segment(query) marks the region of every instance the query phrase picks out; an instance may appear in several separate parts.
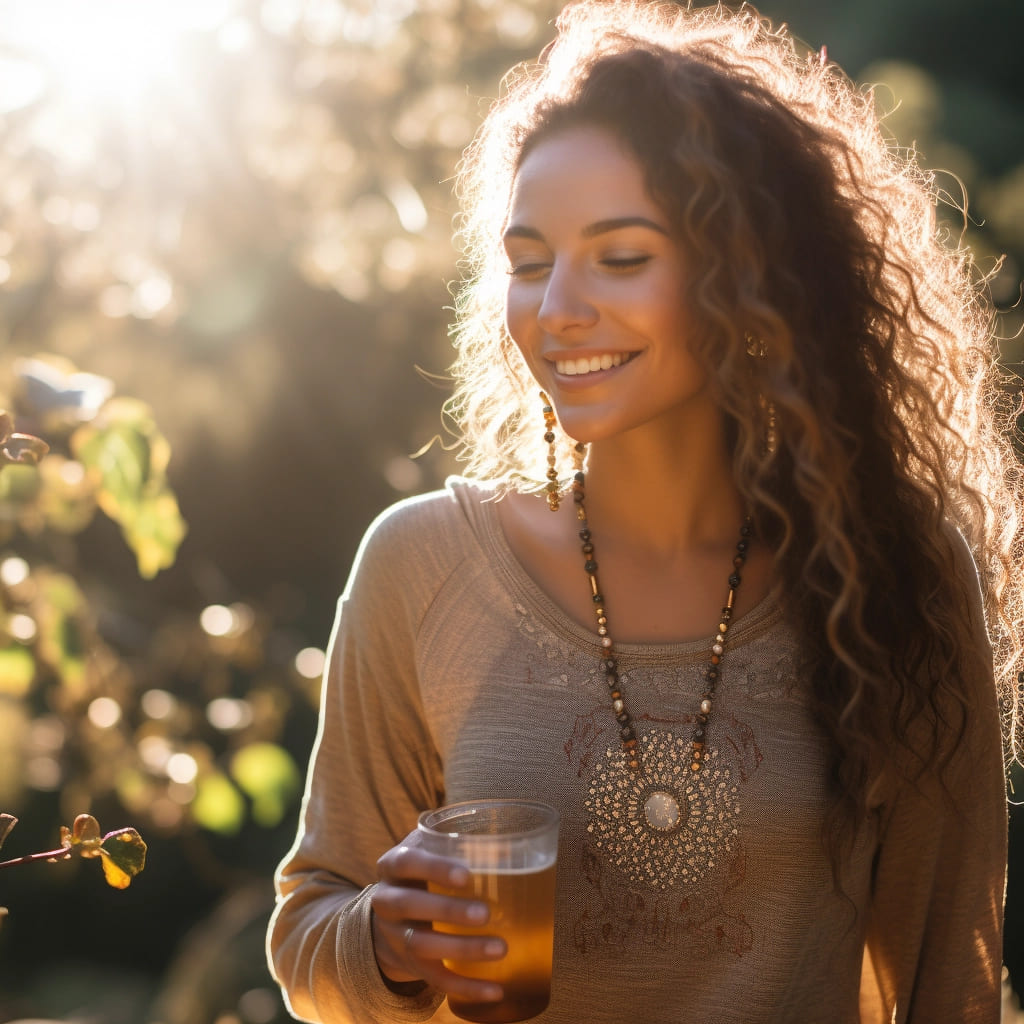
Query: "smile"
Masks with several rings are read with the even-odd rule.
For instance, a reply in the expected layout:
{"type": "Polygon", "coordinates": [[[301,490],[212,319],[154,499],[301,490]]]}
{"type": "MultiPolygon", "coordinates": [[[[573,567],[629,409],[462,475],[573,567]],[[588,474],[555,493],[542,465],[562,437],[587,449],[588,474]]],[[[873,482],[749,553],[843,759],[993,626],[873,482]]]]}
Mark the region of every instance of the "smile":
{"type": "Polygon", "coordinates": [[[554,364],[557,373],[567,375],[582,375],[599,372],[617,367],[631,360],[637,353],[606,353],[599,356],[583,357],[574,359],[556,360],[554,364]]]}

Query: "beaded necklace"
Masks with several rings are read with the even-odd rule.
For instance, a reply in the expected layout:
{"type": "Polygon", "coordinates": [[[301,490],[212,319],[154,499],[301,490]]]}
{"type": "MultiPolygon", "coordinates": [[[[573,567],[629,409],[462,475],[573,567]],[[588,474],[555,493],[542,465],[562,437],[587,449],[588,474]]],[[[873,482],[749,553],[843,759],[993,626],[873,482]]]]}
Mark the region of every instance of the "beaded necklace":
{"type": "MultiPolygon", "coordinates": [[[[619,729],[619,736],[630,770],[639,773],[642,767],[642,757],[632,716],[625,705],[614,645],[609,629],[604,597],[598,581],[594,545],[585,510],[585,475],[582,468],[585,446],[578,442],[574,449],[575,469],[572,490],[584,560],[584,569],[588,577],[602,650],[602,662],[612,707],[619,729]]],[[[695,775],[702,770],[705,754],[706,728],[711,714],[735,598],[753,531],[752,519],[748,514],[743,521],[733,560],[733,570],[728,579],[728,591],[704,676],[705,684],[691,738],[689,771],[695,775]]],[[[683,817],[678,794],[658,787],[647,795],[642,807],[647,824],[656,830],[670,832],[677,828],[683,817]]],[[[560,499],[556,486],[547,490],[547,500],[552,511],[558,511],[560,499]]],[[[553,418],[553,412],[546,406],[544,416],[553,418]]],[[[549,423],[546,439],[551,432],[549,423]]]]}

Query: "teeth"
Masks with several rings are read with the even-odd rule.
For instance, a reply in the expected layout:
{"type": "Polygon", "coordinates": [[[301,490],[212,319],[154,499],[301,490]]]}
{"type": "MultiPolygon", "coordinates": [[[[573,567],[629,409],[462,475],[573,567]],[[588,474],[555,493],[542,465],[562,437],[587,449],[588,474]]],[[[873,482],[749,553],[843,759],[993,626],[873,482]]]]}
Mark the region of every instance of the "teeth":
{"type": "Polygon", "coordinates": [[[584,357],[568,360],[556,360],[555,365],[556,371],[561,374],[570,375],[580,375],[597,372],[619,366],[628,361],[631,357],[629,353],[606,353],[601,355],[588,358],[584,357]]]}

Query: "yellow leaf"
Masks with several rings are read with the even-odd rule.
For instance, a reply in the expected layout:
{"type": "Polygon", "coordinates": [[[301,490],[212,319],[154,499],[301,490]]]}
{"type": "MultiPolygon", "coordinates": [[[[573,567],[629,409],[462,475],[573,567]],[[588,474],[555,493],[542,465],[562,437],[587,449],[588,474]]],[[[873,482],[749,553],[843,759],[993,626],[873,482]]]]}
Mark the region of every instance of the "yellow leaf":
{"type": "Polygon", "coordinates": [[[132,879],[144,869],[146,860],[147,846],[135,828],[125,828],[108,834],[103,838],[100,850],[104,874],[108,884],[115,888],[123,889],[128,887],[132,879]]]}

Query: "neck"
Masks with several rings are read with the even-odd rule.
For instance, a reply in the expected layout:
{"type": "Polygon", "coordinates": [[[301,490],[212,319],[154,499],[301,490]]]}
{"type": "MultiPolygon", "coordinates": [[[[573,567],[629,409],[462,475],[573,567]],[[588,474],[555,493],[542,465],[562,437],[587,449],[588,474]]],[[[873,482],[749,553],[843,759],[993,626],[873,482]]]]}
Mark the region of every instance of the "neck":
{"type": "Polygon", "coordinates": [[[653,552],[671,553],[705,546],[734,543],[737,529],[745,513],[744,503],[732,476],[731,460],[723,442],[688,445],[674,441],[659,448],[651,446],[649,438],[641,445],[631,445],[620,440],[595,443],[589,451],[586,478],[586,502],[589,518],[602,533],[629,539],[631,544],[653,552]]]}

